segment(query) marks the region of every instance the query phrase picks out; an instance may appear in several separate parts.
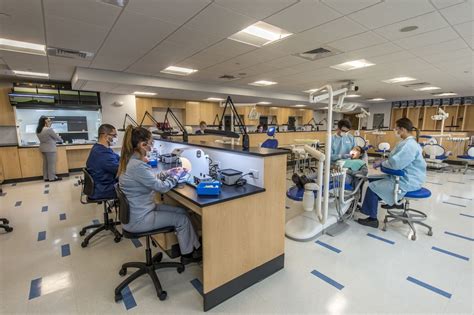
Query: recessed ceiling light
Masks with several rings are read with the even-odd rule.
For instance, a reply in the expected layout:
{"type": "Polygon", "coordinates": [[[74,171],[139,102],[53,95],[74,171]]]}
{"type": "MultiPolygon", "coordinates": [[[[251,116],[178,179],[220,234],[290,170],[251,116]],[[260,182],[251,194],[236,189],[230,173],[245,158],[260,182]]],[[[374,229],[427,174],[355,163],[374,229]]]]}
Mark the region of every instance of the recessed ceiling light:
{"type": "Polygon", "coordinates": [[[457,93],[451,92],[445,92],[441,93],[433,94],[431,95],[438,96],[453,96],[457,95],[457,93]]]}
{"type": "Polygon", "coordinates": [[[298,104],[294,105],[294,107],[306,107],[306,105],[302,104],[298,104]]]}
{"type": "Polygon", "coordinates": [[[224,101],[224,99],[222,98],[210,97],[206,99],[204,100],[206,101],[224,101]]]}
{"type": "Polygon", "coordinates": [[[428,91],[442,89],[439,87],[432,86],[429,86],[425,87],[414,89],[414,91],[428,91]]]}
{"type": "Polygon", "coordinates": [[[258,80],[260,81],[256,81],[252,83],[249,83],[249,85],[260,86],[268,86],[277,84],[277,82],[270,81],[264,80],[258,80]]]}
{"type": "Polygon", "coordinates": [[[247,44],[253,46],[260,47],[274,42],[285,38],[293,34],[280,28],[264,22],[259,21],[236,33],[229,37],[229,39],[247,44]]]}
{"type": "Polygon", "coordinates": [[[45,78],[49,77],[49,74],[47,73],[32,72],[28,71],[13,70],[13,73],[18,76],[35,77],[45,77],[45,78]]]}
{"type": "Polygon", "coordinates": [[[347,71],[368,67],[376,65],[364,59],[358,59],[360,60],[356,60],[350,61],[329,67],[339,70],[343,71],[347,71]]]}
{"type": "Polygon", "coordinates": [[[419,26],[406,26],[408,27],[404,27],[400,29],[400,32],[408,32],[413,31],[419,28],[417,27],[419,26]]]}
{"type": "Polygon", "coordinates": [[[18,41],[2,38],[0,38],[0,50],[3,50],[23,53],[39,55],[46,55],[46,52],[45,45],[37,44],[26,42],[18,41]]]}
{"type": "Polygon", "coordinates": [[[362,95],[354,94],[349,94],[344,97],[349,98],[357,98],[361,96],[362,95]]]}
{"type": "Polygon", "coordinates": [[[371,98],[373,99],[368,99],[368,101],[383,101],[386,99],[382,98],[371,98]]]}
{"type": "Polygon", "coordinates": [[[397,77],[390,79],[381,81],[383,82],[391,84],[396,83],[398,83],[412,81],[418,80],[417,79],[410,77],[402,76],[404,77],[397,77]]]}
{"type": "Polygon", "coordinates": [[[164,73],[178,75],[189,75],[198,71],[198,70],[187,68],[174,66],[170,66],[165,69],[159,72],[164,73]]]}
{"type": "Polygon", "coordinates": [[[263,101],[262,102],[258,102],[257,104],[266,105],[271,104],[271,102],[263,101]]]}
{"type": "Polygon", "coordinates": [[[133,94],[138,95],[157,95],[157,93],[151,92],[136,91],[134,92],[133,93],[133,94]]]}

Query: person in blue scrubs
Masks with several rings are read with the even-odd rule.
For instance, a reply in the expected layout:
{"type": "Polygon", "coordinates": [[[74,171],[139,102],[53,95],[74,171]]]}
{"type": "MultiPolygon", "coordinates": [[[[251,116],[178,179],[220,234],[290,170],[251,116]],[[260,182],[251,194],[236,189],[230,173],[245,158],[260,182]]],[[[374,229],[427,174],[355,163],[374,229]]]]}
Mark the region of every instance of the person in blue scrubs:
{"type": "Polygon", "coordinates": [[[117,174],[120,156],[114,152],[110,147],[117,144],[117,130],[113,125],[107,124],[102,124],[98,130],[98,142],[93,145],[86,164],[87,169],[94,181],[94,191],[92,196],[88,197],[92,199],[116,199],[116,195],[114,186],[117,181],[117,174]]]}
{"type": "Polygon", "coordinates": [[[332,137],[331,156],[331,162],[333,163],[341,159],[347,159],[351,158],[350,152],[352,148],[356,146],[355,139],[349,132],[352,126],[351,122],[347,119],[343,119],[338,121],[336,132],[332,137]]]}
{"type": "MultiPolygon", "coordinates": [[[[414,191],[421,189],[426,177],[426,163],[423,157],[421,147],[412,132],[414,128],[412,122],[407,118],[402,118],[396,121],[395,133],[401,140],[390,154],[387,160],[374,164],[375,169],[382,164],[384,167],[395,170],[403,170],[406,175],[400,178],[399,186],[401,191],[398,197],[402,198],[407,192],[414,191]]],[[[371,182],[368,187],[361,209],[362,213],[369,216],[364,219],[358,219],[358,223],[367,226],[378,228],[379,223],[377,217],[379,200],[383,200],[386,204],[388,209],[398,207],[395,205],[394,194],[395,180],[394,176],[388,175],[382,179],[371,182]]]]}

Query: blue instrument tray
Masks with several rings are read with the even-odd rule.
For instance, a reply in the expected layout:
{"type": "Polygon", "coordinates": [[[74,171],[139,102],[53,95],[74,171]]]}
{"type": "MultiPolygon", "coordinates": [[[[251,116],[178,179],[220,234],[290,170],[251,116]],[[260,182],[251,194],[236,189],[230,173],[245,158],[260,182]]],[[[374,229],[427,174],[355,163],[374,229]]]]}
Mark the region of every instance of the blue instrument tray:
{"type": "Polygon", "coordinates": [[[221,187],[221,183],[217,181],[212,181],[214,182],[200,182],[196,187],[196,191],[197,195],[202,196],[216,196],[220,194],[221,187]]]}

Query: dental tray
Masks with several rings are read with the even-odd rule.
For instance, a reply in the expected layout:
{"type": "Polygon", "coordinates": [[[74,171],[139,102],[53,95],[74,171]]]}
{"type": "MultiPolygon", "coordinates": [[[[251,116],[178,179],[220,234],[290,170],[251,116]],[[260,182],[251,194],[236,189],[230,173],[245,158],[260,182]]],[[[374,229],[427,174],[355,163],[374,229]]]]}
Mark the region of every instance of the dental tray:
{"type": "Polygon", "coordinates": [[[217,181],[212,181],[214,182],[200,182],[196,187],[196,191],[198,196],[218,196],[220,193],[221,187],[221,183],[217,181]]]}

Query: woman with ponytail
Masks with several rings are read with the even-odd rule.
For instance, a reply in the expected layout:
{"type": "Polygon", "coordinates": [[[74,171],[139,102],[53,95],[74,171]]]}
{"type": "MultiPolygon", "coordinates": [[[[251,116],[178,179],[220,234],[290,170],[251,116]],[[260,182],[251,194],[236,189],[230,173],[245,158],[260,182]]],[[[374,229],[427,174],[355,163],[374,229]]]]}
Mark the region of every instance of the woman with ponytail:
{"type": "Polygon", "coordinates": [[[160,179],[156,177],[147,163],[147,153],[151,151],[153,143],[151,132],[144,128],[128,125],[123,140],[120,163],[118,173],[120,187],[128,199],[130,208],[130,222],[122,226],[126,231],[138,233],[168,226],[175,227],[182,256],[181,260],[183,264],[199,261],[202,256],[201,245],[185,209],[165,204],[154,204],[155,192],[165,193],[175,187],[185,170],[181,169],[174,169],[170,172],[160,174],[160,179]]]}
{"type": "MultiPolygon", "coordinates": [[[[387,168],[395,170],[403,170],[405,175],[401,177],[399,184],[401,192],[399,195],[401,199],[407,192],[421,189],[426,177],[426,163],[423,157],[421,148],[417,140],[419,132],[408,118],[402,118],[396,121],[395,134],[401,140],[390,154],[387,160],[373,166],[376,168],[382,165],[387,168]],[[416,140],[413,134],[413,130],[416,130],[416,140]]],[[[388,176],[383,179],[371,182],[368,188],[360,211],[368,216],[368,218],[357,220],[360,224],[372,227],[377,228],[379,224],[377,217],[378,204],[379,200],[383,200],[387,205],[381,206],[387,209],[398,208],[402,208],[403,205],[399,206],[395,205],[394,195],[395,179],[393,176],[388,176]]]]}

